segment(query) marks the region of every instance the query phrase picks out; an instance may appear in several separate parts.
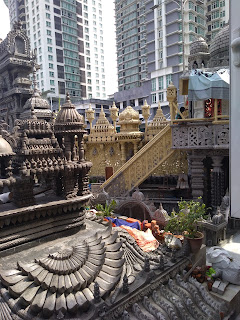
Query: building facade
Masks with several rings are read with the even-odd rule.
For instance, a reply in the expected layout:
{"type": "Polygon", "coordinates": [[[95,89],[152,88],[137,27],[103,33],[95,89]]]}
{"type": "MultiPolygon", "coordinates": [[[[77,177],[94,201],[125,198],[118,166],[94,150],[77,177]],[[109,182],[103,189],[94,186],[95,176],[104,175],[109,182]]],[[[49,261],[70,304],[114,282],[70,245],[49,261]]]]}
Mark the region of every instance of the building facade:
{"type": "Polygon", "coordinates": [[[32,50],[36,50],[38,64],[40,65],[40,69],[37,74],[38,85],[40,90],[53,98],[63,98],[67,90],[74,99],[85,98],[106,98],[105,85],[105,67],[103,41],[102,8],[101,0],[96,0],[92,1],[84,0],[71,1],[67,0],[55,0],[52,2],[35,0],[31,1],[27,0],[15,1],[10,0],[5,2],[9,9],[11,25],[17,20],[21,20],[30,40],[32,50]]]}
{"type": "Polygon", "coordinates": [[[225,26],[229,21],[229,0],[207,0],[206,4],[207,8],[207,31],[206,38],[208,43],[210,43],[214,38],[221,28],[225,26]]]}
{"type": "MultiPolygon", "coordinates": [[[[187,70],[188,62],[188,57],[190,53],[190,45],[196,38],[209,36],[208,27],[212,17],[208,14],[210,6],[216,6],[217,16],[223,20],[218,29],[224,25],[224,19],[227,21],[229,3],[222,1],[188,0],[181,5],[181,1],[177,1],[147,0],[143,1],[127,0],[116,0],[116,7],[117,50],[118,56],[118,78],[119,92],[115,93],[114,97],[118,107],[123,108],[129,105],[134,106],[139,109],[145,98],[151,106],[153,118],[159,101],[164,109],[168,104],[166,96],[168,84],[172,81],[177,88],[179,87],[179,80],[184,70],[187,70]]],[[[185,102],[182,95],[178,99],[180,106],[185,102]]],[[[211,30],[215,29],[211,25],[211,30]]]]}

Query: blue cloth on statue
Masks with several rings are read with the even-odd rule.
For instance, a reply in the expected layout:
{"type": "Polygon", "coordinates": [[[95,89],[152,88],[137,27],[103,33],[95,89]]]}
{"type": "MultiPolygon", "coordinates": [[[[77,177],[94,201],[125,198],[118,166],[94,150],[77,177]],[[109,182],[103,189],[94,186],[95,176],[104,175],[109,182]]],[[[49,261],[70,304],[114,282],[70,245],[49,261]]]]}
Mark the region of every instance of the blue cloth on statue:
{"type": "Polygon", "coordinates": [[[126,221],[122,219],[107,217],[105,218],[110,221],[116,225],[117,226],[122,226],[120,225],[128,226],[132,228],[137,228],[135,229],[141,230],[141,228],[139,222],[135,222],[131,223],[126,221]]]}

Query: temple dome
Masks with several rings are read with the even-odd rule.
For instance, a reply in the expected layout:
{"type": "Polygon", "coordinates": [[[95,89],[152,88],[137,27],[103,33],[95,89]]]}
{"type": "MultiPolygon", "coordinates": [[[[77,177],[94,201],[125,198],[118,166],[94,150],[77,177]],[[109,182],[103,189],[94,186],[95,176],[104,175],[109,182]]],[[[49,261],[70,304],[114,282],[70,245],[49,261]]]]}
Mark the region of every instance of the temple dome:
{"type": "Polygon", "coordinates": [[[50,106],[47,100],[43,99],[38,92],[34,92],[34,93],[31,98],[28,99],[23,107],[24,110],[28,110],[43,109],[50,109],[50,106]]]}
{"type": "Polygon", "coordinates": [[[13,154],[13,152],[12,148],[8,142],[0,135],[0,156],[5,155],[13,154]]]}
{"type": "Polygon", "coordinates": [[[62,125],[60,124],[73,123],[81,123],[83,126],[83,116],[78,113],[75,107],[71,102],[69,95],[70,94],[67,94],[66,101],[59,112],[58,113],[56,118],[55,125],[57,124],[62,125]]]}
{"type": "Polygon", "coordinates": [[[138,120],[139,122],[139,113],[136,111],[130,106],[129,106],[127,107],[126,107],[124,111],[119,115],[119,120],[121,121],[125,120],[126,121],[138,120]]]}
{"type": "Polygon", "coordinates": [[[200,37],[198,38],[190,44],[190,55],[191,55],[199,53],[206,53],[210,52],[208,50],[208,46],[204,38],[202,37],[200,37]]]}
{"type": "Polygon", "coordinates": [[[219,54],[219,52],[226,52],[229,56],[229,39],[230,35],[229,30],[229,25],[227,25],[221,29],[216,35],[214,39],[212,41],[210,47],[210,53],[212,59],[214,56],[219,54]]]}
{"type": "Polygon", "coordinates": [[[54,129],[56,133],[67,133],[65,132],[73,133],[75,134],[79,132],[83,132],[83,128],[84,124],[83,116],[78,113],[75,107],[71,102],[69,95],[67,92],[66,101],[57,115],[54,126],[54,129]]]}

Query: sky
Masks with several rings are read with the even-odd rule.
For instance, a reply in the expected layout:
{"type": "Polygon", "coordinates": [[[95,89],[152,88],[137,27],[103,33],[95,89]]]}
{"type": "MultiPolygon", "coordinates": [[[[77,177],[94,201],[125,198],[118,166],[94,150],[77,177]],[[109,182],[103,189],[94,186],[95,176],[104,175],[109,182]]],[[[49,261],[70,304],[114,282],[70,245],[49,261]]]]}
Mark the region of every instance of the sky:
{"type": "MultiPolygon", "coordinates": [[[[103,8],[103,28],[104,38],[106,39],[104,48],[105,52],[105,61],[106,83],[106,94],[110,95],[117,91],[117,68],[116,59],[117,61],[115,39],[116,37],[115,32],[114,4],[114,0],[102,0],[103,8]]],[[[0,38],[4,39],[9,31],[10,31],[9,12],[3,0],[0,0],[0,38]]]]}

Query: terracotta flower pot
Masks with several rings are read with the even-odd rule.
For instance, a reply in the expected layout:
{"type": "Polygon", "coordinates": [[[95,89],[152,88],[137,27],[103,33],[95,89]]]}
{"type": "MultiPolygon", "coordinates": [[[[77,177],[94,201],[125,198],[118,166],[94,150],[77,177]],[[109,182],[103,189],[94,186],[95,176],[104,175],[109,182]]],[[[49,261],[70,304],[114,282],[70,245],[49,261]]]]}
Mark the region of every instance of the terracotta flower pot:
{"type": "Polygon", "coordinates": [[[190,238],[186,235],[188,234],[184,234],[185,238],[188,240],[190,247],[192,253],[197,253],[199,251],[202,244],[204,235],[203,233],[198,231],[195,238],[190,238]]]}

